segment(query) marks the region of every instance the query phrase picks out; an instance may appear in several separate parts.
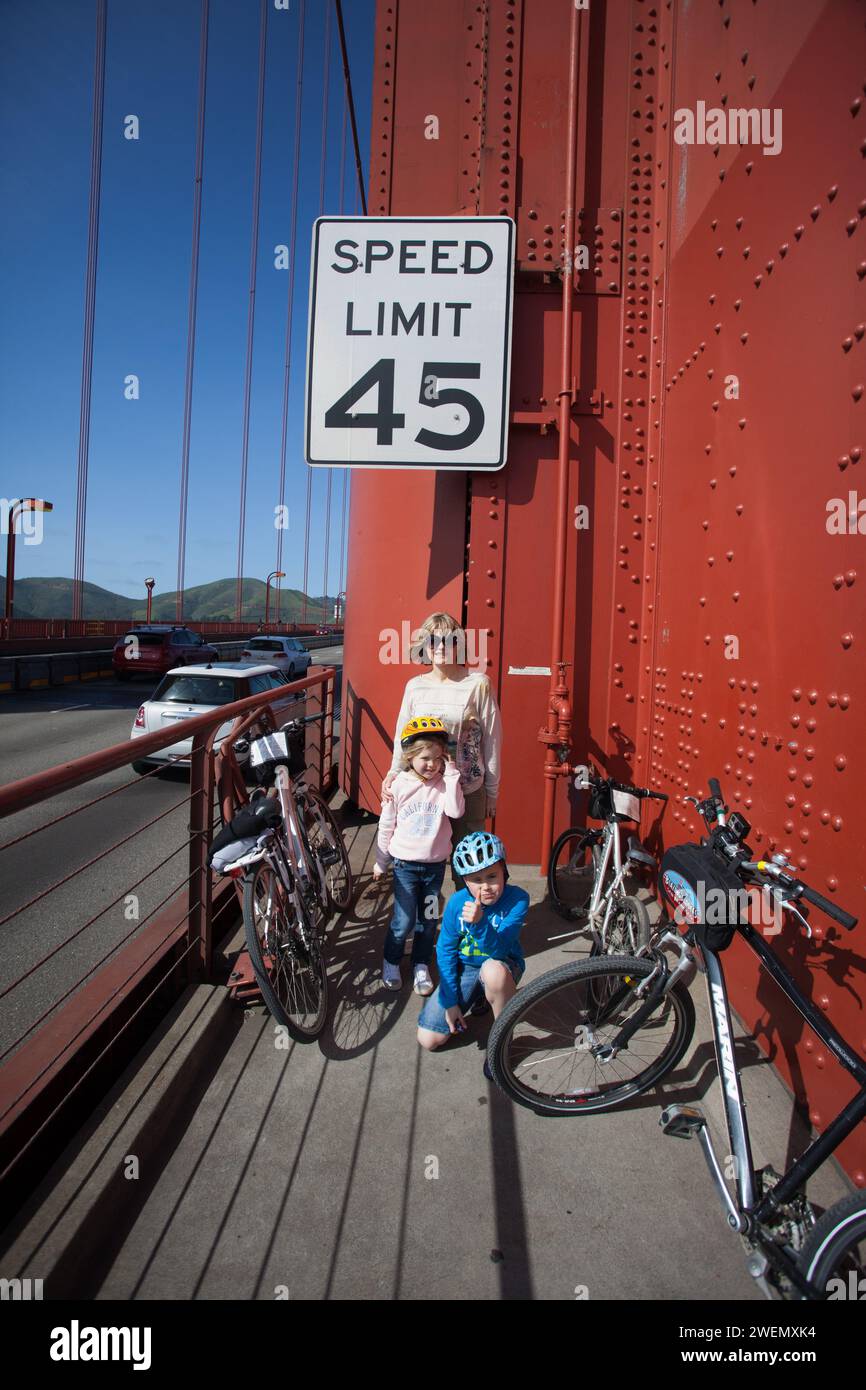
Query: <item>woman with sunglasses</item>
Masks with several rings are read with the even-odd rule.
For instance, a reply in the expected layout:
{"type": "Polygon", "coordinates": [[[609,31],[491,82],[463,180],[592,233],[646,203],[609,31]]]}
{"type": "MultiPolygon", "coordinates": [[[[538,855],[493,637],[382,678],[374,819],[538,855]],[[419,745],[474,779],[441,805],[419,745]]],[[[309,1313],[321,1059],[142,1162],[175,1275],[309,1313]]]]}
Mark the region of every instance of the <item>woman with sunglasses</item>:
{"type": "Polygon", "coordinates": [[[413,718],[425,715],[439,716],[448,731],[448,753],[460,772],[465,808],[463,816],[452,821],[453,843],[457,844],[464,835],[485,829],[485,817],[494,817],[500,780],[502,720],[488,675],[466,665],[466,636],[453,616],[436,612],[428,617],[417,634],[415,652],[431,669],[408,680],[396,723],[392,764],[382,786],[383,801],[388,799],[390,785],[401,769],[400,733],[413,718]]]}

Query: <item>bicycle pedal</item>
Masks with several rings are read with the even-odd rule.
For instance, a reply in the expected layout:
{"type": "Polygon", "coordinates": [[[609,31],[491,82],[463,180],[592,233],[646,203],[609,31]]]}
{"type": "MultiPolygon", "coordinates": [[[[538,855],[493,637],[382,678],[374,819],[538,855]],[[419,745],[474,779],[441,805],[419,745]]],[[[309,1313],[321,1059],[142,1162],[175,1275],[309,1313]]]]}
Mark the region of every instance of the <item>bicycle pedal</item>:
{"type": "Polygon", "coordinates": [[[706,1126],[706,1119],[702,1111],[699,1107],[680,1104],[672,1104],[663,1110],[659,1119],[659,1123],[664,1133],[675,1137],[692,1138],[706,1126]]]}

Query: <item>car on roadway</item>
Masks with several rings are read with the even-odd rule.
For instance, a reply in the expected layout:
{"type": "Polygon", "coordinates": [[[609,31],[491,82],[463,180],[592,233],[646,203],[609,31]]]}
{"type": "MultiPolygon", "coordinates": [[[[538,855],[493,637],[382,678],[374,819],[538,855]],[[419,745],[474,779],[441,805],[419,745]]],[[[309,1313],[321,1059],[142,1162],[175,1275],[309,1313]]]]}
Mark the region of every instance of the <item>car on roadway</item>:
{"type": "Polygon", "coordinates": [[[177,624],[140,624],[130,627],[126,634],[117,641],[112,652],[112,666],[118,680],[128,680],[137,675],[150,677],[161,676],[181,665],[219,660],[219,652],[199,635],[187,628],[177,624]]]}
{"type": "Polygon", "coordinates": [[[311,655],[302,642],[295,638],[275,635],[258,634],[245,643],[240,660],[265,662],[275,665],[291,679],[299,678],[305,674],[312,661],[311,655]]]}
{"type": "MultiPolygon", "coordinates": [[[[167,673],[150,698],[140,705],[129,736],[134,739],[177,725],[179,733],[184,721],[256,694],[272,691],[286,693],[276,696],[271,705],[276,728],[281,729],[297,712],[298,693],[286,691],[287,675],[272,664],[231,662],[178,667],[167,673]]],[[[171,765],[189,766],[193,740],[188,737],[133,762],[133,769],[141,774],[153,768],[171,765]]],[[[235,757],[242,768],[249,760],[248,738],[240,738],[234,745],[235,757]]],[[[218,728],[214,746],[216,752],[234,721],[230,719],[218,728]]]]}

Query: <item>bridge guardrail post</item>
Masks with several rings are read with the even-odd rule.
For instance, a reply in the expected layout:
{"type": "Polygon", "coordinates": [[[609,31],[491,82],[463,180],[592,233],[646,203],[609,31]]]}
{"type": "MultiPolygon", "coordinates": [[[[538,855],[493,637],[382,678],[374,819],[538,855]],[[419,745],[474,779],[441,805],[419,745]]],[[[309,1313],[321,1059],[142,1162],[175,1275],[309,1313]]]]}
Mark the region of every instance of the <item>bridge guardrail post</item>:
{"type": "Polygon", "coordinates": [[[212,754],[209,745],[210,734],[206,731],[197,734],[193,740],[190,765],[189,875],[187,888],[188,920],[188,944],[191,948],[187,957],[189,978],[209,979],[212,965],[212,893],[211,874],[207,864],[207,855],[211,832],[214,783],[212,754]]]}

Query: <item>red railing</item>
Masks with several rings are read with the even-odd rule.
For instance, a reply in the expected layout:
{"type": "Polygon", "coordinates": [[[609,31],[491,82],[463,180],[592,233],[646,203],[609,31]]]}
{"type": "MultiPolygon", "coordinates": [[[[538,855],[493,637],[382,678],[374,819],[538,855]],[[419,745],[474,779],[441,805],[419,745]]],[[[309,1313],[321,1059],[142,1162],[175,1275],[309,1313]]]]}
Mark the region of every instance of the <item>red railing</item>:
{"type": "MultiPolygon", "coordinates": [[[[3,639],[18,638],[60,639],[93,636],[123,636],[131,627],[143,623],[142,619],[109,620],[89,619],[31,619],[13,618],[10,622],[0,617],[0,635],[3,639]]],[[[255,634],[258,620],[213,622],[188,619],[183,623],[203,636],[247,636],[255,634]]],[[[317,627],[324,626],[331,627],[335,634],[342,634],[342,629],[327,623],[278,623],[269,621],[267,628],[268,633],[287,635],[315,634],[317,627]]]]}
{"type": "MultiPolygon", "coordinates": [[[[237,885],[214,877],[205,862],[217,818],[224,823],[248,794],[234,751],[235,740],[259,726],[279,727],[289,714],[273,710],[273,691],[183,721],[183,738],[192,738],[189,793],[141,817],[141,787],[158,772],[105,788],[65,809],[65,794],[95,782],[178,742],[178,726],[122,743],[0,788],[0,819],[12,833],[0,847],[0,876],[5,884],[0,913],[7,967],[0,982],[4,1034],[0,1041],[0,1183],[13,1191],[47,1163],[191,980],[210,978],[214,942],[237,921],[237,885]],[[88,828],[110,807],[115,837],[88,844],[88,828]],[[122,919],[121,904],[140,903],[146,883],[154,900],[144,918],[122,919]],[[148,838],[156,828],[162,835],[181,811],[181,824],[156,853],[148,838]],[[218,730],[231,720],[231,730],[214,749],[218,730]],[[38,806],[50,812],[37,818],[24,813],[38,806]],[[134,847],[135,863],[123,864],[134,847]]],[[[278,693],[304,696],[297,709],[323,716],[307,727],[307,764],[310,781],[328,790],[334,771],[335,668],[319,668],[278,693]]]]}

